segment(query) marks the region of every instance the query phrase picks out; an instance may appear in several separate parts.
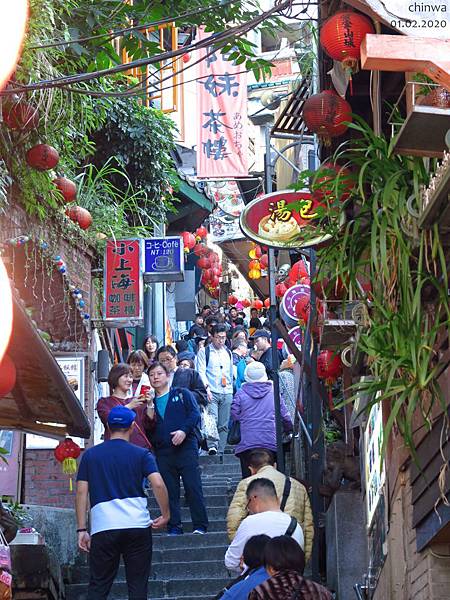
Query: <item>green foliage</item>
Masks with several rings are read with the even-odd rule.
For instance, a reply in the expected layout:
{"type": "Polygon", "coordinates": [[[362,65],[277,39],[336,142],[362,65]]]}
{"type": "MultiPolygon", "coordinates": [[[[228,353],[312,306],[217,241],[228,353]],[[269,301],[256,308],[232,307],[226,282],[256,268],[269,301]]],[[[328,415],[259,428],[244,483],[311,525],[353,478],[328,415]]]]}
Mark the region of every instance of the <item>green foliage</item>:
{"type": "Polygon", "coordinates": [[[170,153],[174,148],[173,137],[174,123],[160,111],[147,108],[132,100],[115,100],[110,103],[105,125],[94,137],[96,150],[93,160],[98,169],[106,163],[115,168],[108,171],[107,176],[113,187],[130,197],[130,188],[139,192],[139,204],[134,199],[133,204],[140,208],[137,214],[134,210],[130,225],[137,226],[141,225],[146,226],[152,225],[154,221],[164,221],[167,210],[173,210],[170,188],[176,185],[177,179],[170,153]]]}
{"type": "Polygon", "coordinates": [[[8,464],[8,462],[6,458],[5,457],[6,454],[8,454],[7,450],[5,448],[1,447],[0,448],[0,461],[5,463],[8,464]]]}
{"type": "MultiPolygon", "coordinates": [[[[430,173],[423,159],[393,154],[393,142],[378,135],[360,118],[356,117],[350,127],[360,136],[343,144],[332,159],[355,170],[356,186],[346,204],[354,216],[340,231],[336,232],[337,219],[330,210],[320,223],[325,231],[333,234],[333,241],[318,253],[319,276],[340,277],[346,287],[348,296],[354,298],[361,295],[359,281],[370,281],[371,293],[365,299],[370,317],[370,326],[359,335],[358,349],[367,354],[369,367],[374,380],[355,385],[355,392],[360,390],[372,396],[372,403],[388,401],[391,408],[385,427],[383,453],[395,422],[406,444],[414,457],[413,424],[417,427],[419,415],[424,425],[430,426],[431,409],[437,404],[444,410],[445,405],[437,378],[440,372],[435,346],[440,332],[450,326],[450,313],[447,272],[443,247],[437,226],[427,231],[418,229],[417,218],[421,187],[428,184],[430,173]]],[[[339,180],[343,173],[329,184],[335,195],[334,208],[340,204],[339,180]]]]}

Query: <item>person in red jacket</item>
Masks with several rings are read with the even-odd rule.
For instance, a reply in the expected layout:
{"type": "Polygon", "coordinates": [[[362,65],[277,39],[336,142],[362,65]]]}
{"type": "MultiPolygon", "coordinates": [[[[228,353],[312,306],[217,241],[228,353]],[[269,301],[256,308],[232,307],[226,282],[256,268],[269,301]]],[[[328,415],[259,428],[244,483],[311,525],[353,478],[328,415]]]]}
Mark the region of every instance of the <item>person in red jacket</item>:
{"type": "Polygon", "coordinates": [[[96,408],[99,416],[105,428],[104,441],[108,440],[110,435],[107,425],[108,417],[111,409],[115,406],[124,406],[132,410],[136,413],[135,425],[131,433],[130,442],[142,448],[151,449],[151,445],[145,433],[146,429],[151,429],[154,424],[152,409],[148,406],[153,404],[152,395],[152,390],[146,390],[146,392],[130,398],[128,395],[133,383],[133,377],[130,365],[123,363],[119,363],[111,368],[108,378],[111,396],[100,398],[96,408]]]}

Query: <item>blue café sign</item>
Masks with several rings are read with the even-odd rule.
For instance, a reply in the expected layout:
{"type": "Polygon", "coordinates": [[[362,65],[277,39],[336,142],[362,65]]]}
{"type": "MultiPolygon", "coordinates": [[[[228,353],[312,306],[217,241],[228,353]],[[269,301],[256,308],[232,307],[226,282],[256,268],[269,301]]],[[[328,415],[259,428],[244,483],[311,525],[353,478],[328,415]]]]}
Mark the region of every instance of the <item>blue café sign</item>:
{"type": "Polygon", "coordinates": [[[182,238],[173,236],[168,237],[143,239],[144,251],[144,281],[149,282],[161,282],[184,281],[184,246],[182,238]]]}

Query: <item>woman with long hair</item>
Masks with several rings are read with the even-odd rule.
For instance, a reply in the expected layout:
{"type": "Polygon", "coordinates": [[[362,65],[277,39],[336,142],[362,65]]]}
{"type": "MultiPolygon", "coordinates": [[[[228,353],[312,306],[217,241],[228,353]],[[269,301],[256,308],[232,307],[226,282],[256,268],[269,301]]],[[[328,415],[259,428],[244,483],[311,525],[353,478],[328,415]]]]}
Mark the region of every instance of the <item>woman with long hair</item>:
{"type": "Polygon", "coordinates": [[[158,338],[154,335],[147,335],[143,342],[142,349],[147,356],[149,367],[156,359],[156,353],[158,349],[159,345],[158,338]]]}

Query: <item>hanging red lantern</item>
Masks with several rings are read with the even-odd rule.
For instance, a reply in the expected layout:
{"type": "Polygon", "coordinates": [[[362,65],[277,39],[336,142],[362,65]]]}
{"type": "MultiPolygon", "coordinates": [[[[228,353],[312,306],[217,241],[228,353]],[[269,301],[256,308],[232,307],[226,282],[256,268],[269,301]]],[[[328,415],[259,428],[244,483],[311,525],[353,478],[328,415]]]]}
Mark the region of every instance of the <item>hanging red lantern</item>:
{"type": "Polygon", "coordinates": [[[275,293],[278,298],[282,298],[286,292],[288,288],[286,287],[285,283],[280,283],[275,286],[275,293]]]}
{"type": "Polygon", "coordinates": [[[336,380],[342,373],[343,366],[340,355],[330,350],[322,350],[317,357],[317,374],[318,378],[323,379],[329,390],[329,406],[330,410],[334,409],[332,397],[332,391],[331,387],[336,380]]]}
{"type": "Polygon", "coordinates": [[[195,235],[196,237],[201,239],[205,239],[207,236],[208,232],[206,228],[207,227],[201,226],[196,230],[195,235]]]}
{"type": "Polygon", "coordinates": [[[213,266],[211,270],[214,277],[220,278],[221,274],[222,274],[222,270],[217,267],[218,266],[213,266]]]}
{"type": "Polygon", "coordinates": [[[205,280],[209,282],[214,276],[212,268],[208,268],[203,270],[203,274],[202,275],[205,280]]]}
{"type": "Polygon", "coordinates": [[[254,244],[252,248],[250,250],[248,254],[248,256],[252,259],[259,259],[263,253],[261,248],[262,247],[257,244],[254,244]]]}
{"type": "Polygon", "coordinates": [[[230,295],[227,300],[229,305],[233,306],[238,303],[238,298],[236,296],[232,295],[230,295]]]}
{"type": "Polygon", "coordinates": [[[197,243],[194,247],[193,250],[194,254],[200,257],[205,255],[208,251],[208,249],[205,245],[201,243],[197,243]]]}
{"type": "Polygon", "coordinates": [[[11,392],[15,385],[17,376],[15,364],[8,354],[5,354],[0,364],[0,398],[7,395],[11,392]]]}
{"type": "Polygon", "coordinates": [[[352,122],[352,109],[349,103],[332,90],[324,90],[323,92],[311,96],[305,101],[302,114],[306,125],[309,131],[318,135],[322,140],[325,145],[330,145],[332,138],[342,135],[348,128],[347,122],[352,122]]]}
{"type": "Polygon", "coordinates": [[[39,114],[36,108],[30,104],[20,101],[14,103],[5,105],[2,111],[3,121],[8,128],[12,130],[19,130],[25,132],[38,127],[39,121],[39,114]]]}
{"type": "Polygon", "coordinates": [[[184,251],[187,253],[194,248],[196,244],[196,240],[194,235],[190,232],[186,231],[181,234],[181,235],[184,245],[184,251]]]}
{"type": "Polygon", "coordinates": [[[262,301],[258,299],[255,299],[253,303],[252,307],[258,310],[261,310],[263,307],[264,306],[262,301]]]}
{"type": "Polygon", "coordinates": [[[62,195],[65,203],[71,202],[75,200],[77,195],[77,187],[75,183],[69,179],[64,177],[59,177],[55,179],[54,178],[53,182],[56,187],[62,195]]]}
{"type": "Polygon", "coordinates": [[[263,269],[267,269],[268,265],[268,255],[266,254],[262,254],[259,260],[261,268],[263,269]]]}
{"type": "Polygon", "coordinates": [[[246,299],[244,299],[241,301],[241,305],[242,304],[244,308],[248,308],[252,305],[251,304],[250,300],[246,299]]]}
{"type": "Polygon", "coordinates": [[[62,463],[62,469],[64,473],[70,475],[70,483],[69,487],[71,492],[73,491],[72,475],[76,473],[77,469],[77,465],[76,460],[79,456],[81,451],[80,446],[74,442],[71,438],[67,438],[60,442],[54,450],[54,456],[58,462],[62,463]]]}
{"type": "Polygon", "coordinates": [[[264,301],[264,305],[267,309],[270,308],[270,298],[266,298],[264,301]]]}
{"type": "Polygon", "coordinates": [[[26,154],[26,161],[29,166],[41,171],[49,170],[55,168],[59,161],[59,155],[56,149],[49,145],[45,144],[37,144],[28,150],[26,154]]]}
{"type": "Polygon", "coordinates": [[[360,52],[361,43],[367,34],[375,32],[372,22],[369,18],[361,14],[353,12],[338,12],[326,20],[323,24],[320,31],[320,44],[328,55],[335,60],[343,63],[344,69],[353,72],[357,69],[360,52]]]}
{"type": "Polygon", "coordinates": [[[306,278],[310,278],[308,272],[303,260],[298,260],[291,268],[288,277],[292,285],[299,283],[306,278]]]}
{"type": "Polygon", "coordinates": [[[259,269],[251,269],[248,273],[248,277],[251,279],[257,279],[261,278],[261,270],[259,269]]]}
{"type": "Polygon", "coordinates": [[[182,59],[183,63],[186,63],[190,61],[190,55],[189,53],[185,53],[182,55],[182,59]]]}
{"type": "Polygon", "coordinates": [[[213,288],[217,288],[215,287],[219,286],[220,280],[219,282],[219,277],[212,275],[211,279],[209,280],[210,286],[213,288]]]}
{"type": "Polygon", "coordinates": [[[93,221],[92,216],[88,210],[82,207],[78,206],[72,206],[67,208],[65,212],[68,217],[74,222],[78,224],[81,229],[86,230],[90,227],[93,221]]]}
{"type": "Polygon", "coordinates": [[[299,320],[299,325],[306,326],[309,318],[310,310],[311,306],[310,305],[310,294],[302,294],[299,298],[295,306],[295,312],[299,320]]]}
{"type": "Polygon", "coordinates": [[[249,262],[248,267],[249,271],[253,269],[261,270],[261,266],[259,260],[254,259],[249,262]]]}
{"type": "Polygon", "coordinates": [[[211,263],[209,259],[205,256],[201,256],[197,262],[197,266],[201,269],[208,269],[211,267],[211,263]]]}
{"type": "Polygon", "coordinates": [[[342,202],[348,199],[351,191],[354,187],[354,182],[352,178],[350,170],[330,162],[324,162],[319,168],[315,175],[312,185],[313,195],[318,200],[338,198],[342,202]]]}
{"type": "Polygon", "coordinates": [[[220,259],[219,255],[215,252],[212,251],[208,256],[212,264],[219,263],[220,263],[220,259]]]}
{"type": "Polygon", "coordinates": [[[218,289],[213,289],[208,292],[211,297],[214,298],[218,299],[220,295],[220,290],[218,289]]]}

